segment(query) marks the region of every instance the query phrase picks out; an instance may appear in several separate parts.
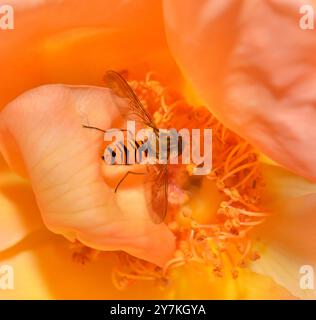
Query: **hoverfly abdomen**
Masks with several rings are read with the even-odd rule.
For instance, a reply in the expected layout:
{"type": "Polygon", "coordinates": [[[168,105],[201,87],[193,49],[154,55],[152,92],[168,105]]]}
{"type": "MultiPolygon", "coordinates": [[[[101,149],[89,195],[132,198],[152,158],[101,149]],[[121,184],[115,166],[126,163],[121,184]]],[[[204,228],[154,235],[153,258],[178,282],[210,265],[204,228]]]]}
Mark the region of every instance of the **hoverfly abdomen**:
{"type": "MultiPolygon", "coordinates": [[[[146,173],[133,172],[129,171],[124,175],[117,185],[114,191],[116,193],[122,182],[127,178],[129,174],[145,174],[147,175],[145,184],[149,184],[144,187],[146,197],[148,210],[151,217],[155,223],[162,223],[167,213],[168,199],[168,171],[167,164],[157,165],[156,162],[160,157],[157,142],[159,142],[159,130],[156,126],[151,116],[146,110],[132,89],[123,77],[115,71],[108,71],[105,76],[105,80],[108,87],[119,97],[126,99],[128,103],[117,106],[123,119],[136,122],[152,130],[154,138],[152,138],[142,140],[134,139],[135,140],[127,139],[124,141],[120,141],[114,145],[106,147],[102,159],[108,164],[119,164],[123,165],[134,164],[147,164],[145,160],[149,160],[146,173]]],[[[90,126],[83,127],[93,129],[106,133],[106,131],[96,127],[90,126]]],[[[170,145],[164,153],[168,160],[170,153],[170,145]]],[[[170,144],[170,141],[166,144],[170,144]]]]}
{"type": "Polygon", "coordinates": [[[115,150],[113,150],[113,146],[106,147],[105,151],[105,155],[102,156],[102,160],[103,160],[109,165],[123,165],[142,164],[148,158],[149,152],[150,147],[147,141],[137,140],[129,140],[122,142],[122,141],[115,143],[115,150]]]}

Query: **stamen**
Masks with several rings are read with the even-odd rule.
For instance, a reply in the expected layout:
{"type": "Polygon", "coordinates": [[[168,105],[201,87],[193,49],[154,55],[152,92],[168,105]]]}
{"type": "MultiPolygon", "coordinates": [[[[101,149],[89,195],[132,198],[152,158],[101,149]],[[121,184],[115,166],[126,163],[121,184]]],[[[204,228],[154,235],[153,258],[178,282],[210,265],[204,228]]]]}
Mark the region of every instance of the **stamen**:
{"type": "Polygon", "coordinates": [[[237,208],[237,209],[239,213],[247,216],[258,217],[265,217],[269,216],[269,214],[264,212],[257,212],[245,211],[247,210],[237,208]]]}
{"type": "Polygon", "coordinates": [[[238,150],[240,147],[241,149],[242,144],[237,144],[231,151],[229,154],[225,163],[225,173],[229,172],[228,171],[231,159],[238,150]]]}
{"type": "Polygon", "coordinates": [[[241,186],[245,185],[245,184],[258,170],[258,166],[254,166],[253,168],[248,175],[241,180],[241,181],[234,185],[234,189],[235,187],[236,189],[241,186]]]}
{"type": "Polygon", "coordinates": [[[255,226],[263,223],[265,220],[258,220],[260,221],[245,222],[240,222],[240,225],[245,226],[255,226]]]}
{"type": "Polygon", "coordinates": [[[184,263],[185,261],[183,257],[177,257],[179,258],[175,258],[168,261],[163,268],[162,272],[163,273],[161,274],[165,276],[169,270],[171,266],[175,264],[178,265],[180,263],[184,263]]]}
{"type": "Polygon", "coordinates": [[[221,180],[222,181],[223,181],[237,173],[245,169],[247,169],[255,165],[257,163],[248,163],[243,165],[239,167],[238,167],[235,169],[226,174],[221,180]]]}
{"type": "MultiPolygon", "coordinates": [[[[227,166],[227,170],[224,171],[227,172],[232,168],[233,168],[238,164],[243,161],[247,160],[252,153],[253,155],[253,150],[249,150],[248,152],[244,153],[239,157],[237,158],[228,165],[230,166],[227,166]]],[[[246,144],[245,144],[246,146],[248,145],[246,144]]]]}
{"type": "Polygon", "coordinates": [[[156,278],[152,276],[139,275],[135,274],[131,274],[122,272],[118,270],[116,272],[120,277],[132,280],[155,280],[156,278]]]}

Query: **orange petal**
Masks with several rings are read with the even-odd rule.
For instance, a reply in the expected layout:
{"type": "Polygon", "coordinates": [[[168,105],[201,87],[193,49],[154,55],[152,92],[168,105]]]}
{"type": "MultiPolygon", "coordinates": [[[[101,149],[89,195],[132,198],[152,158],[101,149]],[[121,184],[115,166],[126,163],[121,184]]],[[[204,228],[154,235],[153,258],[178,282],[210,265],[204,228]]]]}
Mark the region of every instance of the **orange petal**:
{"type": "Polygon", "coordinates": [[[258,248],[261,258],[252,264],[252,269],[257,272],[270,276],[277,283],[286,288],[295,296],[305,299],[316,299],[315,290],[302,289],[300,286],[300,280],[302,276],[300,273],[300,268],[305,265],[309,265],[315,268],[316,264],[315,243],[316,239],[315,235],[316,219],[315,213],[316,205],[316,187],[304,179],[276,166],[266,166],[263,171],[267,182],[267,188],[265,197],[265,202],[269,205],[272,216],[258,229],[254,231],[259,239],[258,248]]]}
{"type": "MultiPolygon", "coordinates": [[[[101,250],[122,250],[141,258],[162,265],[171,257],[175,246],[174,237],[165,224],[154,224],[148,214],[141,181],[137,180],[138,188],[123,188],[116,195],[114,189],[104,179],[101,168],[102,162],[101,157],[103,136],[99,131],[86,129],[81,126],[87,123],[105,130],[114,127],[114,121],[118,116],[115,98],[108,89],[83,86],[73,87],[57,85],[50,85],[31,90],[9,104],[0,114],[0,146],[1,150],[13,168],[24,171],[30,179],[44,222],[49,229],[72,240],[77,239],[89,246],[101,250]]],[[[132,169],[125,165],[125,172],[132,169]]],[[[123,177],[118,175],[116,181],[123,177]]],[[[115,166],[107,170],[115,170],[115,166]]]]}
{"type": "Polygon", "coordinates": [[[180,269],[174,271],[172,279],[174,283],[173,289],[168,297],[170,299],[245,299],[294,299],[294,297],[285,289],[277,284],[267,277],[244,270],[241,271],[237,280],[232,279],[230,274],[223,278],[216,277],[212,274],[212,270],[208,267],[195,266],[193,264],[188,267],[180,269]]]}
{"type": "Polygon", "coordinates": [[[0,87],[0,109],[6,104],[24,91],[43,84],[54,83],[103,85],[103,79],[104,74],[107,69],[126,70],[133,76],[143,77],[149,71],[158,71],[172,83],[177,80],[177,68],[168,50],[165,38],[162,14],[162,6],[160,1],[134,0],[103,1],[93,0],[88,2],[81,0],[70,0],[66,2],[55,1],[41,2],[28,8],[26,5],[15,7],[15,29],[0,34],[0,49],[1,55],[0,64],[2,81],[0,87]]]}
{"type": "MultiPolygon", "coordinates": [[[[143,77],[148,71],[157,70],[173,84],[179,82],[179,75],[175,64],[169,53],[165,39],[162,16],[161,2],[140,0],[132,1],[105,1],[91,0],[88,7],[86,1],[71,0],[66,3],[38,1],[20,3],[12,0],[7,2],[15,7],[15,29],[7,33],[0,33],[0,39],[1,59],[0,64],[2,77],[7,79],[0,84],[0,108],[26,90],[42,84],[53,83],[62,83],[104,85],[102,80],[106,69],[127,70],[131,73],[132,77],[143,77]]],[[[158,235],[162,229],[166,237],[173,243],[172,235],[166,230],[161,227],[153,228],[135,228],[134,240],[138,247],[149,247],[153,250],[146,250],[149,255],[156,255],[160,243],[165,237],[156,242],[154,234],[158,235]],[[144,237],[140,236],[139,229],[144,233],[144,237]]],[[[21,147],[17,145],[7,131],[6,140],[6,146],[1,149],[12,167],[20,174],[24,176],[28,175],[21,153],[21,147]]],[[[85,232],[85,236],[81,234],[81,240],[91,245],[91,236],[85,232]]],[[[22,206],[27,207],[35,204],[28,198],[22,206]]],[[[168,250],[172,251],[173,245],[168,250]]]]}
{"type": "Polygon", "coordinates": [[[0,290],[0,299],[161,299],[165,298],[166,293],[161,291],[151,282],[143,282],[130,288],[125,291],[120,291],[113,286],[112,277],[112,271],[116,262],[115,255],[111,253],[100,254],[95,261],[86,262],[84,265],[73,260],[73,253],[70,249],[69,243],[65,240],[52,237],[43,233],[39,237],[40,242],[36,243],[30,239],[28,246],[24,248],[13,248],[4,254],[0,254],[0,265],[8,264],[12,266],[14,271],[14,290],[0,290]]]}
{"type": "MultiPolygon", "coordinates": [[[[227,126],[247,139],[274,160],[301,175],[316,181],[316,150],[313,145],[316,138],[315,124],[316,120],[316,95],[315,91],[316,77],[316,30],[304,30],[300,28],[299,23],[302,16],[299,10],[302,1],[241,1],[227,0],[223,1],[209,0],[196,1],[192,0],[181,0],[171,1],[165,0],[164,5],[164,13],[169,44],[174,55],[181,68],[210,110],[227,126]]],[[[305,1],[304,5],[310,3],[316,8],[316,1],[305,1]]]]}
{"type": "Polygon", "coordinates": [[[23,248],[17,247],[7,251],[5,255],[0,253],[0,265],[7,264],[12,265],[14,272],[14,290],[0,290],[0,299],[189,299],[294,299],[287,291],[277,285],[267,277],[248,272],[242,272],[238,280],[234,280],[229,276],[223,279],[212,276],[210,268],[200,267],[196,268],[193,264],[184,268],[175,270],[171,276],[170,285],[162,290],[153,282],[142,281],[134,284],[122,291],[117,290],[113,284],[111,275],[116,260],[114,255],[110,253],[105,253],[98,256],[95,261],[88,262],[83,265],[74,261],[68,243],[64,240],[52,237],[42,232],[37,239],[30,239],[28,247],[23,248]]]}
{"type": "Polygon", "coordinates": [[[1,251],[15,244],[32,232],[43,227],[43,224],[41,220],[39,211],[30,185],[12,172],[9,172],[2,158],[0,158],[0,209],[1,207],[0,216],[0,251],[1,251]]]}

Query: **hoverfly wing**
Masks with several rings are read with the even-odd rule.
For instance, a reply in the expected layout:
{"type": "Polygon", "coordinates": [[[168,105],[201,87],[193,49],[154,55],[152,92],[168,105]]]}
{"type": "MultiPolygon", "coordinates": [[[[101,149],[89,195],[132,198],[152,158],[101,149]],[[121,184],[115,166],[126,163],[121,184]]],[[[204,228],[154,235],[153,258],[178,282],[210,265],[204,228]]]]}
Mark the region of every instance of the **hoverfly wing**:
{"type": "Polygon", "coordinates": [[[156,164],[154,165],[147,166],[148,174],[146,178],[146,182],[145,189],[147,205],[149,212],[153,222],[158,224],[163,222],[167,213],[168,201],[168,166],[163,164],[156,164]]]}
{"type": "MultiPolygon", "coordinates": [[[[168,197],[168,174],[167,165],[160,165],[156,164],[154,165],[148,165],[147,168],[148,173],[145,182],[145,189],[147,206],[151,217],[154,223],[162,223],[167,213],[168,197]]],[[[105,79],[106,84],[117,96],[128,100],[127,104],[118,106],[121,116],[127,120],[132,120],[146,126],[153,128],[156,135],[158,130],[148,112],[146,111],[136,95],[125,79],[118,73],[110,70],[106,72],[104,79],[105,79]]]]}
{"type": "Polygon", "coordinates": [[[144,124],[150,127],[154,127],[152,119],[148,112],[146,111],[136,95],[125,79],[118,73],[114,71],[110,70],[106,72],[104,79],[107,85],[115,94],[121,98],[124,98],[128,100],[128,104],[123,106],[118,106],[120,112],[123,118],[144,124]]]}

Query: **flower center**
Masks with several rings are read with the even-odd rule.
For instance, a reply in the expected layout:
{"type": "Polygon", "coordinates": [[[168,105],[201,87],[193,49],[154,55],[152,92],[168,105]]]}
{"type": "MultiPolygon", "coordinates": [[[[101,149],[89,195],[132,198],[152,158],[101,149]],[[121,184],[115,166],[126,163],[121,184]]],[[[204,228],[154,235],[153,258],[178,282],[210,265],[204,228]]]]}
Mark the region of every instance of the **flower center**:
{"type": "Polygon", "coordinates": [[[162,268],[124,253],[118,253],[119,263],[113,274],[113,281],[118,288],[124,288],[136,280],[153,280],[163,287],[168,283],[172,270],[187,264],[196,263],[205,265],[212,269],[214,276],[222,277],[229,271],[233,278],[237,278],[240,269],[246,267],[249,262],[259,258],[258,253],[253,250],[253,242],[248,232],[264,221],[268,214],[261,209],[261,195],[264,184],[260,170],[257,151],[243,139],[222,125],[205,107],[191,106],[179,92],[175,92],[165,87],[149,73],[144,81],[133,81],[129,82],[146,109],[152,116],[158,128],[190,129],[195,128],[211,128],[213,133],[213,169],[209,175],[197,178],[192,176],[194,165],[180,166],[170,166],[169,193],[169,208],[166,223],[177,239],[177,249],[172,259],[162,268]],[[216,216],[212,218],[210,223],[204,224],[199,222],[195,217],[195,213],[189,204],[192,197],[192,185],[201,186],[203,179],[209,179],[216,187],[222,196],[222,200],[217,210],[216,216]]]}

